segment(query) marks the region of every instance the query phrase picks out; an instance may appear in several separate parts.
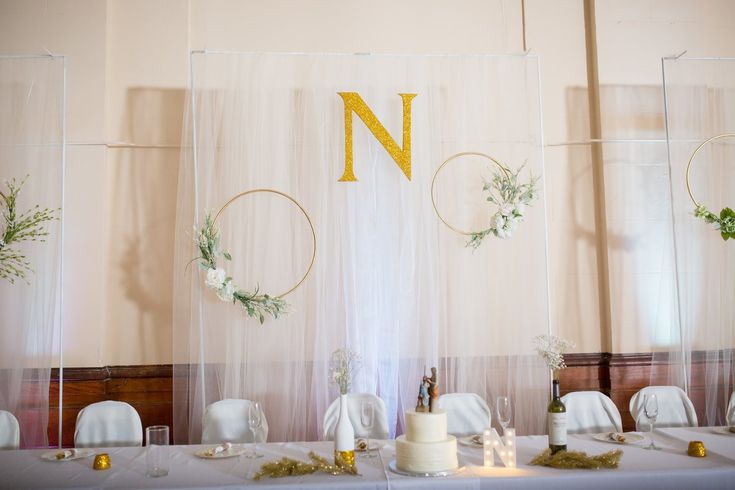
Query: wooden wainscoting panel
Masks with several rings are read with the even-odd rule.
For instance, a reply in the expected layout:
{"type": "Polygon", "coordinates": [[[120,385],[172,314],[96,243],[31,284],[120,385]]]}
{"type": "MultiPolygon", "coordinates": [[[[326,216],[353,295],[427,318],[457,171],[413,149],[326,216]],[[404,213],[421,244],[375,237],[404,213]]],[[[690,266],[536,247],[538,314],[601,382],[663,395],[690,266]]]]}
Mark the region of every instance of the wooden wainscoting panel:
{"type": "MultiPolygon", "coordinates": [[[[75,422],[78,412],[88,404],[105,400],[118,400],[130,403],[139,412],[144,427],[159,424],[173,426],[173,383],[186,383],[186,379],[179,376],[174,378],[172,365],[147,365],[64,369],[63,441],[65,447],[72,447],[75,422]]],[[[677,366],[657,361],[655,369],[651,369],[652,357],[650,353],[629,354],[584,353],[565,355],[568,368],[562,371],[561,378],[562,394],[572,391],[599,391],[609,396],[618,408],[622,417],[624,430],[635,430],[635,424],[629,412],[629,401],[638,390],[651,384],[667,384],[669,371],[677,366]]],[[[693,353],[690,386],[690,396],[697,410],[700,424],[704,423],[705,354],[693,353]]],[[[50,410],[48,431],[50,444],[56,446],[58,428],[58,370],[53,370],[49,388],[50,410]]],[[[23,388],[31,400],[38,390],[38,386],[28,386],[23,388]]],[[[730,393],[722,389],[722,407],[730,393]]],[[[186,372],[186,367],[178,367],[177,374],[186,372]]]]}
{"type": "MultiPolygon", "coordinates": [[[[139,413],[143,427],[162,424],[172,426],[173,414],[172,365],[147,365],[145,366],[121,366],[96,368],[64,368],[64,384],[62,416],[63,426],[62,443],[63,447],[72,447],[73,443],[76,418],[80,410],[91,403],[108,400],[124,401],[132,405],[139,413]]],[[[58,421],[59,375],[58,370],[53,369],[49,389],[49,401],[50,409],[48,433],[50,446],[58,445],[58,421]]]]}

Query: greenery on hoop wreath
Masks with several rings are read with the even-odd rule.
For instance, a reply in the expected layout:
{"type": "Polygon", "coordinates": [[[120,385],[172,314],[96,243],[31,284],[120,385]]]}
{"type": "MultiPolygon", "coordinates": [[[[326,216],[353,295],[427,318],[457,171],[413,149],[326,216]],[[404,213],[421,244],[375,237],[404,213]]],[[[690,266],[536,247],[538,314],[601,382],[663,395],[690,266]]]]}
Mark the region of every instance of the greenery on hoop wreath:
{"type": "Polygon", "coordinates": [[[689,195],[695,206],[694,215],[708,223],[715,224],[715,229],[720,231],[721,236],[723,240],[735,239],[735,211],[728,207],[723,208],[718,215],[708,210],[707,207],[698,202],[693,195],[690,182],[690,172],[692,164],[698,152],[707,144],[715,140],[731,137],[735,137],[735,133],[724,133],[709,138],[701,143],[694,151],[689,160],[686,170],[686,185],[689,195]]]}
{"type": "Polygon", "coordinates": [[[434,210],[438,218],[449,228],[459,234],[470,236],[465,246],[476,250],[482,243],[485,237],[491,235],[498,238],[505,239],[510,238],[524,219],[526,208],[536,197],[538,178],[532,176],[528,182],[524,183],[519,182],[519,175],[525,164],[520,166],[516,171],[510,170],[493,157],[484,153],[474,152],[460,152],[449,157],[437,168],[432,179],[431,188],[431,197],[434,210]],[[477,156],[490,160],[497,168],[490,181],[484,181],[482,190],[487,192],[486,201],[498,206],[490,218],[488,228],[477,231],[465,231],[449,223],[438,210],[435,195],[435,184],[440,171],[450,162],[462,156],[477,156]]]}
{"type": "Polygon", "coordinates": [[[273,189],[253,189],[236,195],[223,205],[213,218],[209,213],[205,215],[203,226],[196,231],[195,242],[199,250],[200,256],[194,259],[199,261],[199,266],[206,272],[205,285],[209,288],[214,290],[220,300],[240,305],[249,317],[257,318],[263,324],[267,315],[276,319],[282,314],[287,313],[289,305],[282,298],[293,291],[302,284],[312,269],[316,253],[316,236],[310,217],[303,207],[293,198],[287,194],[273,189]],[[259,192],[272,193],[286,198],[298,207],[305,217],[311,229],[313,248],[310,264],[306,272],[297,284],[284,293],[277,295],[270,295],[266,293],[260,293],[258,286],[251,292],[241,289],[233,282],[233,278],[227,275],[226,270],[219,265],[219,258],[230,261],[233,259],[230,253],[221,249],[220,244],[220,232],[216,225],[217,220],[223,211],[236,200],[242,197],[259,192]]]}

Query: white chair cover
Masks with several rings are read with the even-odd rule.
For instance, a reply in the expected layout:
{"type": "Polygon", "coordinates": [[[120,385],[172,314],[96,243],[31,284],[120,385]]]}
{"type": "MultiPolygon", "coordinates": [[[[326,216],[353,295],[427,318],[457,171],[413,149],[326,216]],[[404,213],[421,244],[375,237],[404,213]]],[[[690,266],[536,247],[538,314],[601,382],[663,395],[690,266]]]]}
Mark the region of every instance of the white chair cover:
{"type": "Polygon", "coordinates": [[[143,434],[141,420],[135,408],[125,402],[113,401],[103,401],[86,406],[78,414],[75,428],[74,443],[76,448],[96,447],[142,446],[143,434]]]}
{"type": "Polygon", "coordinates": [[[675,386],[649,386],[640,390],[631,398],[629,406],[631,415],[636,422],[636,430],[648,430],[649,424],[643,406],[645,394],[656,394],[658,401],[658,415],[655,423],[655,427],[698,427],[698,420],[694,407],[691,401],[683,390],[675,386]]]}
{"type": "Polygon", "coordinates": [[[578,392],[571,392],[561,398],[566,407],[567,413],[567,432],[570,434],[612,432],[622,432],[622,423],[620,414],[617,408],[610,398],[597,391],[582,391],[578,392]]]}
{"type": "Polygon", "coordinates": [[[447,411],[448,433],[457,436],[462,436],[480,434],[486,429],[490,427],[492,415],[487,403],[479,396],[473,393],[452,393],[439,396],[438,406],[447,411]]]}
{"type": "MultiPolygon", "coordinates": [[[[224,399],[211,404],[206,407],[203,420],[202,444],[219,444],[224,442],[237,443],[250,443],[254,442],[248,423],[248,411],[251,404],[251,400],[239,399],[224,399]]],[[[268,425],[264,412],[261,428],[256,433],[256,443],[266,442],[268,433],[268,425]]]]}
{"type": "MultiPolygon", "coordinates": [[[[347,402],[349,419],[354,429],[355,437],[359,437],[375,439],[388,439],[389,435],[386,408],[383,400],[374,394],[370,393],[356,393],[347,395],[347,402]],[[372,401],[374,408],[374,417],[372,430],[365,428],[361,421],[361,409],[363,401],[372,401]]],[[[327,440],[333,440],[335,430],[339,416],[340,409],[339,404],[340,401],[338,397],[328,408],[324,415],[323,424],[324,438],[327,440]]]]}
{"type": "Polygon", "coordinates": [[[19,424],[15,416],[8,411],[0,410],[0,449],[18,449],[20,441],[20,431],[19,424]]]}
{"type": "Polygon", "coordinates": [[[735,391],[732,392],[728,405],[726,419],[726,423],[730,426],[735,426],[735,391]]]}

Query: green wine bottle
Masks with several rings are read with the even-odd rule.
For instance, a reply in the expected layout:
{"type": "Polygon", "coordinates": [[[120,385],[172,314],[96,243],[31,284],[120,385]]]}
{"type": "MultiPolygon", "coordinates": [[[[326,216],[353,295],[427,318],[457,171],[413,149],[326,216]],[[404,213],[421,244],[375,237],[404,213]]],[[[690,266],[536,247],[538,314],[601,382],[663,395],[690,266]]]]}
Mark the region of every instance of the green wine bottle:
{"type": "Polygon", "coordinates": [[[554,379],[552,387],[552,399],[548,406],[547,412],[549,448],[550,448],[552,455],[559,451],[566,451],[567,447],[567,419],[566,408],[560,397],[560,391],[559,380],[554,379]]]}

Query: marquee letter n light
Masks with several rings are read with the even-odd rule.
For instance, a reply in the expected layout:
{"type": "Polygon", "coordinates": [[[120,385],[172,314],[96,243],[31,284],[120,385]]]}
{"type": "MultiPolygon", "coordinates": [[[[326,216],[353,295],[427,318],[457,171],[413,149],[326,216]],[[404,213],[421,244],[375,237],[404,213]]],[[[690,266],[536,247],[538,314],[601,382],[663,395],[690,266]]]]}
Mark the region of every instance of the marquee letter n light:
{"type": "Polygon", "coordinates": [[[355,92],[338,92],[344,103],[345,153],[345,163],[343,175],[338,181],[343,182],[352,182],[357,181],[353,168],[353,136],[352,113],[357,114],[370,131],[390,155],[409,181],[411,180],[411,107],[412,99],[418,94],[397,94],[402,98],[403,111],[402,148],[398,145],[359,94],[355,92]]]}

